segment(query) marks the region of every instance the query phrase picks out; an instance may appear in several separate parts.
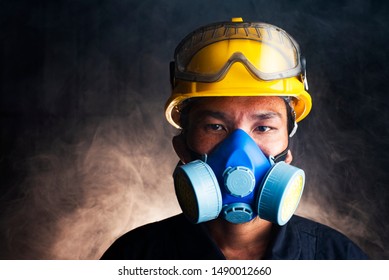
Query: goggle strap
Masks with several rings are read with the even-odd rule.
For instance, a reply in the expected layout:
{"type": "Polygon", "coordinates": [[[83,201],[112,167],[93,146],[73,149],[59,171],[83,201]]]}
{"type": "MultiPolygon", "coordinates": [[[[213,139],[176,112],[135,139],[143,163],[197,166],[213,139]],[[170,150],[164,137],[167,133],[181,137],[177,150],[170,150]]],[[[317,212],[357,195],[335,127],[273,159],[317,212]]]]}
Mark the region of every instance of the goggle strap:
{"type": "Polygon", "coordinates": [[[308,84],[306,72],[306,60],[304,56],[301,56],[301,79],[304,85],[304,88],[307,92],[308,90],[308,84]]]}

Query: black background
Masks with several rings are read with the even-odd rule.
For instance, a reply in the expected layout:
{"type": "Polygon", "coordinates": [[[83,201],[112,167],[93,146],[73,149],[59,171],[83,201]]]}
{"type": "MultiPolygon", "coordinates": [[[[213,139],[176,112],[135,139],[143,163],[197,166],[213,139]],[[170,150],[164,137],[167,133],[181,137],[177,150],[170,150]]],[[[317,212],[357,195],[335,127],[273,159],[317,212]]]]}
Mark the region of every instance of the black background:
{"type": "Polygon", "coordinates": [[[170,143],[174,131],[164,119],[163,107],[170,91],[168,67],[175,47],[183,36],[199,26],[240,16],[246,20],[272,23],[288,31],[298,41],[307,60],[309,89],[313,99],[313,111],[300,125],[297,135],[292,139],[293,164],[304,169],[307,175],[306,189],[297,213],[337,228],[356,242],[374,259],[389,258],[388,235],[388,157],[389,153],[388,80],[389,7],[386,1],[312,1],[306,0],[286,1],[209,1],[179,0],[159,1],[111,0],[55,1],[1,0],[0,5],[0,123],[1,130],[0,257],[4,259],[97,259],[112,241],[124,232],[139,225],[166,217],[179,212],[172,186],[171,173],[177,161],[170,143]]]}

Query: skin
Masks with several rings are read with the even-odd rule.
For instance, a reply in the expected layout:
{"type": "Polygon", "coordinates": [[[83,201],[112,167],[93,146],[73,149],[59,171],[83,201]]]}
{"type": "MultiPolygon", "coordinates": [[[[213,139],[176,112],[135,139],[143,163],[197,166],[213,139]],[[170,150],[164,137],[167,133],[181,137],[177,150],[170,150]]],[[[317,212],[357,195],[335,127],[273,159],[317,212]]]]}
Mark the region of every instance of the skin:
{"type": "MultiPolygon", "coordinates": [[[[187,126],[182,133],[173,138],[173,147],[183,163],[192,161],[193,152],[200,154],[209,153],[234,130],[241,129],[248,133],[261,149],[266,156],[277,155],[286,149],[288,145],[287,115],[285,102],[280,97],[265,97],[215,97],[203,98],[195,101],[189,112],[187,126]]],[[[232,224],[220,218],[206,223],[210,234],[227,259],[262,259],[270,239],[272,224],[257,217],[251,221],[243,224],[232,224]]],[[[292,162],[292,155],[289,150],[285,162],[288,163],[292,162]]]]}

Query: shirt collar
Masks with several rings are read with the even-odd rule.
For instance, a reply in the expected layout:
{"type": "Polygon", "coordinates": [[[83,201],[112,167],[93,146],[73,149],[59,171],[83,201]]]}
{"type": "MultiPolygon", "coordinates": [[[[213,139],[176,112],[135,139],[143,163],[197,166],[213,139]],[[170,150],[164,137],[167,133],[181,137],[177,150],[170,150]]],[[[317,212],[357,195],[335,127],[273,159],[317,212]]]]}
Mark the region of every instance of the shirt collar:
{"type": "Polygon", "coordinates": [[[301,240],[300,236],[296,227],[290,226],[292,224],[288,223],[283,226],[275,225],[274,223],[272,230],[272,234],[273,238],[269,244],[267,253],[265,255],[265,259],[283,260],[287,259],[291,260],[295,259],[299,259],[301,252],[301,240]]]}

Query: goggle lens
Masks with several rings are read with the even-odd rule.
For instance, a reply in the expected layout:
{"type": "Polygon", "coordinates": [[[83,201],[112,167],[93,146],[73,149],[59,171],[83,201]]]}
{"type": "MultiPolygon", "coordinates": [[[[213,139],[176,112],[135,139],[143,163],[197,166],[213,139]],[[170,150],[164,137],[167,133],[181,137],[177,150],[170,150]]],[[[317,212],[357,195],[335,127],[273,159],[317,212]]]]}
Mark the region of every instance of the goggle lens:
{"type": "Polygon", "coordinates": [[[251,72],[259,78],[265,80],[272,80],[296,76],[304,72],[301,66],[299,48],[296,42],[284,31],[272,25],[261,23],[223,23],[203,27],[187,36],[176,49],[175,58],[176,65],[175,70],[175,77],[181,79],[195,81],[212,82],[222,79],[232,65],[237,62],[242,63],[251,72]]]}

